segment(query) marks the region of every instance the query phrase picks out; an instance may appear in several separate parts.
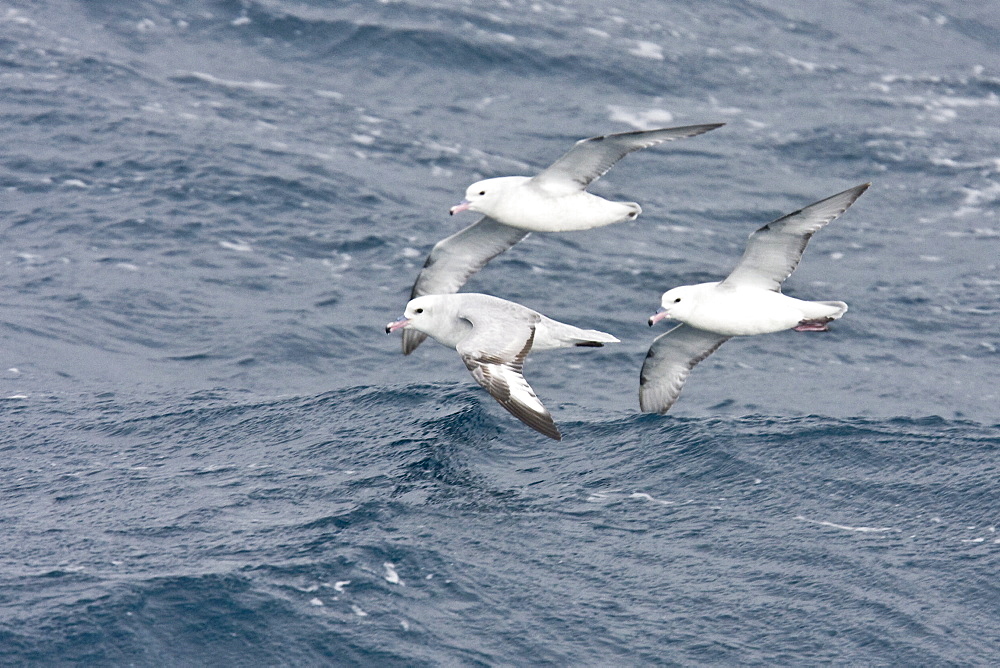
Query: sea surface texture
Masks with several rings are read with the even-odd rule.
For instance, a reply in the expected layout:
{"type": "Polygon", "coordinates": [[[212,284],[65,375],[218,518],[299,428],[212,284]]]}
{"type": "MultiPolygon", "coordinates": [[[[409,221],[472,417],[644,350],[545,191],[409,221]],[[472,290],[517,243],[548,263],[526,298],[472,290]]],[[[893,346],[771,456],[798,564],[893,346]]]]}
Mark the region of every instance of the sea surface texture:
{"type": "Polygon", "coordinates": [[[1000,665],[1000,6],[996,2],[831,0],[827,2],[622,0],[392,0],[360,2],[307,0],[11,0],[0,12],[0,665],[277,666],[1000,665]],[[590,189],[601,196],[642,204],[639,219],[585,232],[533,234],[472,277],[465,289],[514,300],[565,322],[616,334],[620,345],[538,353],[525,373],[565,436],[547,440],[512,417],[475,383],[455,352],[429,340],[409,357],[383,326],[400,315],[432,244],[476,220],[475,214],[447,215],[470,183],[483,177],[536,173],[582,138],[611,132],[715,122],[724,128],[629,155],[590,189]],[[670,414],[642,416],[638,407],[638,373],[651,340],[667,329],[645,325],[665,289],[728,275],[753,230],[785,213],[869,180],[873,185],[847,213],[814,236],[785,293],[851,305],[829,333],[783,333],[732,340],[695,369],[670,414]]]}

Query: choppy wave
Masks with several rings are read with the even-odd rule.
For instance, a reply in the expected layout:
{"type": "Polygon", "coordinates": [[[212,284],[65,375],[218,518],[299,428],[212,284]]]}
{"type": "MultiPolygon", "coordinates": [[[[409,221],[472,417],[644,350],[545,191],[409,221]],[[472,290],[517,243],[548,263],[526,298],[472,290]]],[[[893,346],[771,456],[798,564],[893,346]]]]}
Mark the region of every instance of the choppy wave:
{"type": "Polygon", "coordinates": [[[989,656],[996,609],[991,565],[1000,544],[993,509],[1000,428],[938,418],[878,420],[807,417],[679,418],[629,415],[566,423],[567,441],[552,444],[512,421],[475,388],[447,385],[354,388],[312,396],[265,398],[218,391],[142,400],[53,397],[37,403],[9,400],[3,406],[11,444],[4,448],[8,526],[4,660],[125,661],[202,661],[211,646],[213,663],[438,663],[442,660],[487,664],[528,661],[604,663],[618,660],[690,662],[861,661],[875,652],[898,661],[953,661],[955,654],[989,656]]]}
{"type": "Polygon", "coordinates": [[[283,0],[76,3],[48,0],[0,9],[0,342],[0,528],[0,661],[6,664],[277,665],[996,664],[997,447],[997,337],[998,65],[991,10],[955,2],[875,6],[844,0],[823,10],[758,3],[573,2],[426,0],[334,4],[283,0]],[[533,355],[525,372],[567,437],[555,444],[515,421],[476,385],[454,353],[430,342],[405,359],[382,326],[401,311],[417,271],[433,243],[472,221],[445,213],[476,177],[534,172],[586,136],[626,129],[725,121],[714,133],[630,155],[592,187],[599,195],[642,203],[638,221],[575,234],[532,235],[472,278],[467,287],[525,303],[555,318],[616,334],[616,347],[533,355]],[[638,415],[638,368],[655,334],[644,323],[666,288],[724,276],[760,224],[866,180],[874,185],[848,213],[815,237],[785,291],[801,298],[844,300],[852,309],[827,336],[786,334],[731,341],[697,367],[668,417],[638,415]]]}

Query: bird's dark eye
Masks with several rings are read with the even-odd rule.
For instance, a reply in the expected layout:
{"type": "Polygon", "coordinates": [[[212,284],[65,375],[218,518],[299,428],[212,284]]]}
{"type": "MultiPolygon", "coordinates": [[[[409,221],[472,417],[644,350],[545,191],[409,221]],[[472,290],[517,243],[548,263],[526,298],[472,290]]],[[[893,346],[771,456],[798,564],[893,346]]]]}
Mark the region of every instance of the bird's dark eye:
{"type": "Polygon", "coordinates": [[[677,303],[681,301],[681,298],[675,298],[674,303],[677,303]]]}
{"type": "Polygon", "coordinates": [[[418,308],[413,311],[417,314],[419,314],[423,313],[423,309],[422,308],[418,308]]]}
{"type": "Polygon", "coordinates": [[[484,196],[486,193],[486,191],[484,190],[482,191],[480,191],[479,194],[480,196],[484,196]]]}

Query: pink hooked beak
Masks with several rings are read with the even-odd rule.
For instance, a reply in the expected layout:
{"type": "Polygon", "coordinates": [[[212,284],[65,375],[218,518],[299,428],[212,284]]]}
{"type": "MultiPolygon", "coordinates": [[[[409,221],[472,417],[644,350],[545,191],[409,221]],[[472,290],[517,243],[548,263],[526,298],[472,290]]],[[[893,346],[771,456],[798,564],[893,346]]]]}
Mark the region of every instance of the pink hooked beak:
{"type": "Polygon", "coordinates": [[[398,320],[388,323],[385,327],[386,334],[390,334],[400,329],[405,328],[409,324],[410,320],[404,317],[398,320]]]}
{"type": "Polygon", "coordinates": [[[467,210],[470,208],[471,204],[468,200],[463,200],[463,201],[449,209],[450,216],[467,210]]]}
{"type": "Polygon", "coordinates": [[[665,319],[670,318],[669,313],[665,308],[660,307],[653,315],[649,317],[648,321],[648,325],[651,327],[658,322],[665,319]]]}

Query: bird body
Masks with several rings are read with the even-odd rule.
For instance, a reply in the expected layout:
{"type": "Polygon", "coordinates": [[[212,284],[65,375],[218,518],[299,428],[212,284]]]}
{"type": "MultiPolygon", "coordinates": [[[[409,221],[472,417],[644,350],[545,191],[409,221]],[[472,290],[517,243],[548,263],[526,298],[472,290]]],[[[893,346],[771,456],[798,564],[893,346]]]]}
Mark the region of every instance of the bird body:
{"type": "Polygon", "coordinates": [[[525,357],[532,351],[571,347],[596,347],[619,341],[616,337],[596,330],[588,330],[554,320],[519,304],[488,295],[472,293],[425,295],[411,300],[407,305],[403,318],[386,325],[386,332],[416,330],[457,351],[476,381],[485,389],[507,410],[527,425],[557,441],[562,437],[552,418],[523,376],[522,370],[525,357]]]}
{"type": "Polygon", "coordinates": [[[586,230],[636,218],[642,212],[638,203],[610,201],[579,188],[563,188],[561,182],[553,184],[522,176],[509,176],[483,180],[473,184],[467,189],[465,202],[452,208],[452,212],[471,210],[482,213],[504,224],[524,230],[538,232],[556,232],[586,230]]]}
{"type": "Polygon", "coordinates": [[[683,323],[654,339],[640,372],[640,408],[645,412],[666,413],[676,401],[691,370],[731,337],[764,334],[789,329],[806,332],[827,331],[829,322],[839,318],[847,311],[847,304],[839,301],[805,301],[781,294],[781,285],[797,266],[809,240],[814,233],[841,215],[871,184],[862,184],[815,203],[763,226],[752,234],[742,257],[728,277],[722,281],[680,286],[663,293],[660,308],[648,321],[650,326],[668,317],[683,323]]]}
{"type": "Polygon", "coordinates": [[[457,350],[471,336],[480,336],[490,330],[512,334],[528,324],[535,329],[532,351],[620,342],[616,337],[596,330],[588,330],[557,321],[522,305],[490,295],[474,293],[462,293],[451,295],[427,295],[410,301],[404,314],[409,326],[430,336],[443,345],[457,350]]]}
{"type": "Polygon", "coordinates": [[[807,301],[794,298],[775,291],[752,287],[727,285],[723,281],[677,287],[663,294],[661,311],[655,317],[654,322],[666,318],[677,320],[695,328],[728,336],[760,335],[795,328],[807,323],[840,318],[847,311],[847,304],[837,301],[807,301]]]}

